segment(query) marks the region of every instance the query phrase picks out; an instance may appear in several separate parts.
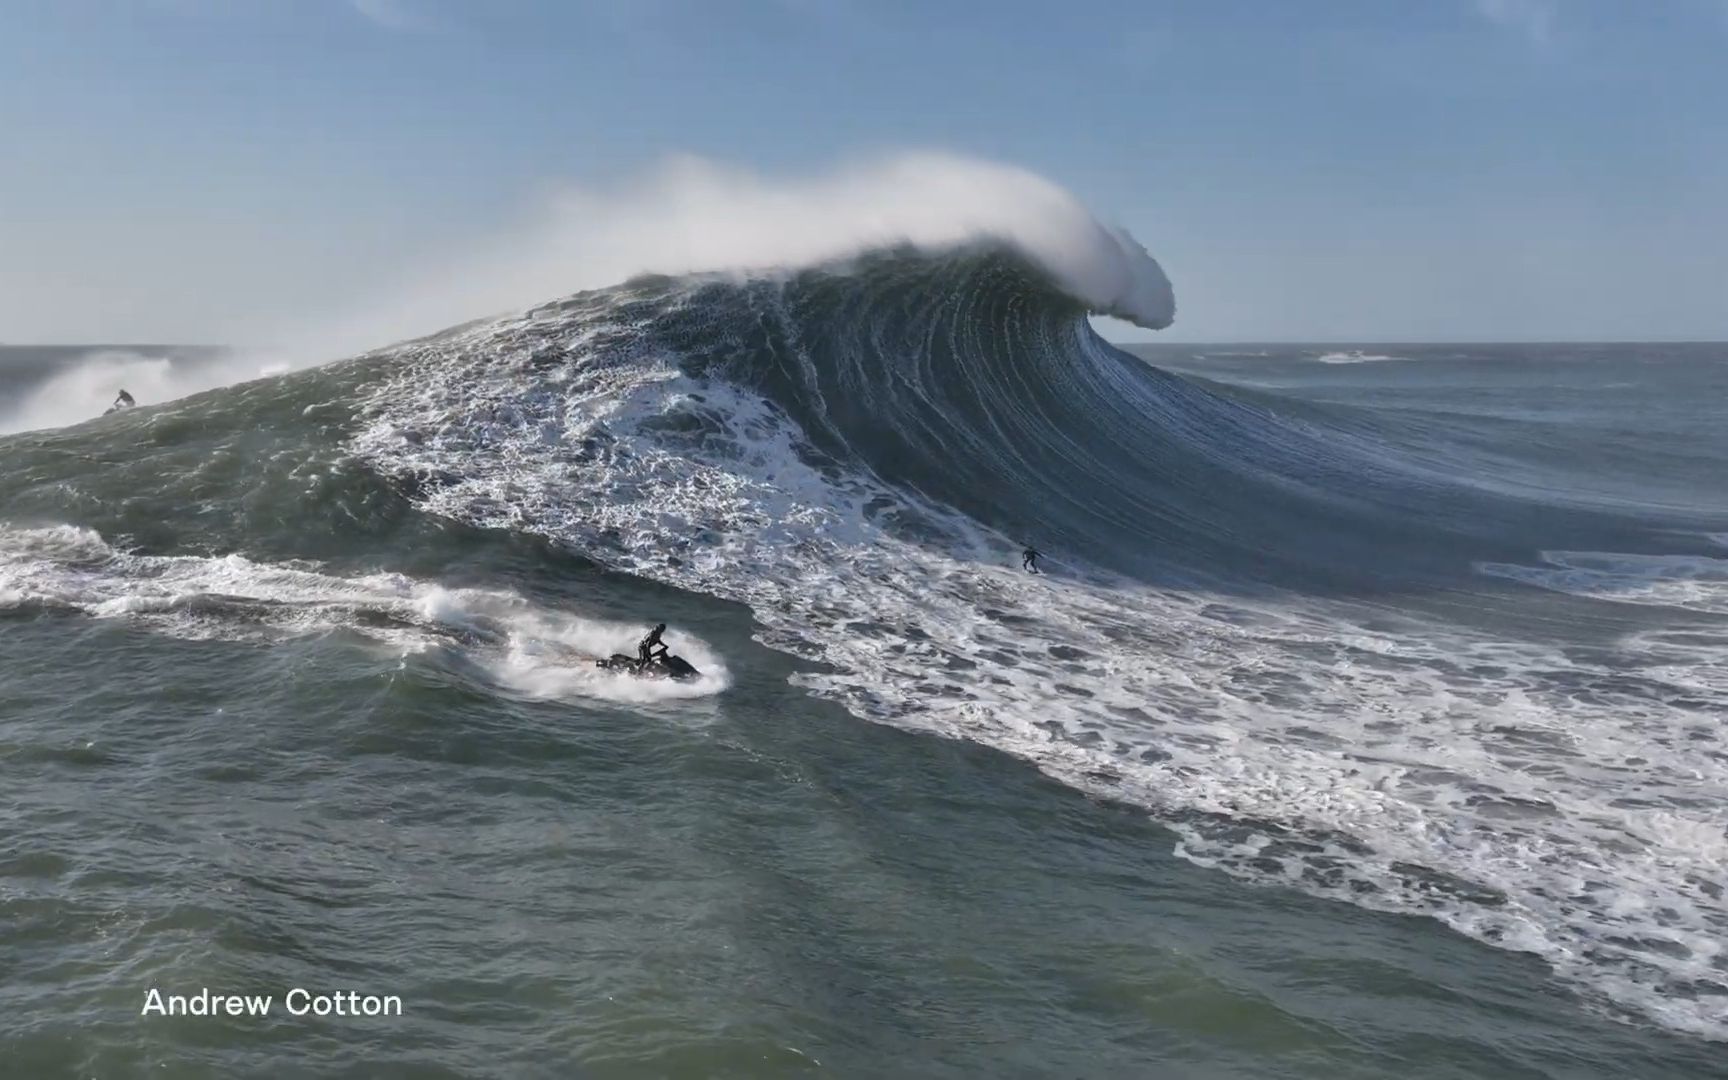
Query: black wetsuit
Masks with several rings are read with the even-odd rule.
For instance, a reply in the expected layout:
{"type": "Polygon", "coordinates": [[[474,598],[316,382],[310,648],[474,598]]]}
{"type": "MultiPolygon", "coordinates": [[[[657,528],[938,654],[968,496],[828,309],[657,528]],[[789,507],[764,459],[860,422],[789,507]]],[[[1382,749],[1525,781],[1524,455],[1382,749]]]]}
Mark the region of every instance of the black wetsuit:
{"type": "Polygon", "coordinates": [[[661,640],[662,629],[654,628],[639,642],[638,651],[639,665],[645,666],[653,661],[656,648],[662,653],[669,652],[668,648],[661,640]]]}
{"type": "Polygon", "coordinates": [[[1023,569],[1033,573],[1041,573],[1036,564],[1041,554],[1033,548],[1027,547],[1023,554],[1023,569]]]}

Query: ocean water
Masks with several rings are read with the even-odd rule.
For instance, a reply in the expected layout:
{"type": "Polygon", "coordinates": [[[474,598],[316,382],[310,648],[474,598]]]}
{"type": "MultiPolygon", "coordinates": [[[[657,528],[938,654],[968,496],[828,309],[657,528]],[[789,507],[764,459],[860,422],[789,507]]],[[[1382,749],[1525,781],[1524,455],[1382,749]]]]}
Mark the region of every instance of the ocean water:
{"type": "Polygon", "coordinates": [[[0,597],[0,1061],[16,1076],[1728,1077],[1728,676],[1728,345],[1110,346],[1091,330],[1082,301],[1014,251],[905,249],[789,274],[643,278],[336,363],[161,401],[171,389],[215,383],[224,353],[153,348],[0,350],[0,597]],[[692,684],[642,683],[592,666],[664,619],[671,647],[705,673],[692,684]],[[205,990],[274,997],[269,1016],[146,1015],[147,997],[205,990]],[[291,1016],[291,989],[399,996],[400,1016],[291,1016]],[[99,412],[125,378],[142,407],[69,425],[67,412],[99,412]],[[1046,552],[1046,575],[1020,572],[1023,544],[1046,552]]]}

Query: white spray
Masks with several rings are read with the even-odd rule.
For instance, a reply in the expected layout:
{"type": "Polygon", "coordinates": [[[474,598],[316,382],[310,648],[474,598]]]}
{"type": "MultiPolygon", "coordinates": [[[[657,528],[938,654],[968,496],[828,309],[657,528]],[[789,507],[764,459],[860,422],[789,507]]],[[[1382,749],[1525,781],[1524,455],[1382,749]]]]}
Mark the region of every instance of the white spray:
{"type": "Polygon", "coordinates": [[[233,382],[331,361],[471,319],[513,311],[584,289],[608,286],[643,272],[758,271],[840,260],[871,248],[904,243],[936,251],[985,240],[1006,243],[1046,268],[1062,286],[1095,311],[1159,330],[1174,321],[1172,286],[1155,260],[1125,231],[1103,225],[1067,190],[1025,169],[943,153],[921,152],[886,156],[803,178],[776,178],[687,156],[673,157],[647,176],[612,188],[567,187],[551,195],[526,224],[476,248],[452,252],[432,270],[416,272],[348,313],[294,313],[293,321],[259,329],[255,340],[275,344],[242,350],[214,364],[189,365],[159,356],[124,358],[112,352],[93,354],[11,409],[0,407],[0,433],[66,424],[97,415],[124,385],[146,406],[233,382]]]}

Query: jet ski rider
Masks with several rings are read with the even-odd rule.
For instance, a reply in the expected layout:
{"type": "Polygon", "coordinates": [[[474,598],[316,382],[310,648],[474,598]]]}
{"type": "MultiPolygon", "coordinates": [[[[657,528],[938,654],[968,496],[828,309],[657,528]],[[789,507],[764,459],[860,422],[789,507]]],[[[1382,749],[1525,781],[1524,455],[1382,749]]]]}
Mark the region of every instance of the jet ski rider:
{"type": "Polygon", "coordinates": [[[638,644],[638,668],[645,668],[653,662],[657,654],[662,657],[668,654],[669,648],[662,640],[662,635],[666,629],[666,624],[659,622],[638,644]]]}

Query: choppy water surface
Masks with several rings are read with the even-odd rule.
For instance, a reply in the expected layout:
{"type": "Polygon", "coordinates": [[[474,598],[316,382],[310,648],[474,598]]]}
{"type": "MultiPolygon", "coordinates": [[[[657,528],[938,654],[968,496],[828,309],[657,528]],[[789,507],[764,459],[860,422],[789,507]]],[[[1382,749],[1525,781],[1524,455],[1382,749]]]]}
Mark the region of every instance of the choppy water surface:
{"type": "MultiPolygon", "coordinates": [[[[1722,1076],[1728,1012],[1723,651],[1728,647],[1728,442],[1718,421],[1728,353],[1714,346],[1110,347],[1089,332],[1080,307],[1014,256],[886,253],[834,270],[763,279],[648,279],[340,364],[0,441],[0,756],[6,771],[0,865],[1,1054],[25,1075],[1722,1076]],[[355,990],[402,997],[402,1017],[140,1017],[149,988],[180,994],[355,990]],[[648,685],[591,667],[660,618],[703,680],[648,685]],[[1048,553],[1047,577],[1019,572],[1024,542],[1048,553]]],[[[89,359],[12,355],[10,390],[28,395],[89,359]]]]}

